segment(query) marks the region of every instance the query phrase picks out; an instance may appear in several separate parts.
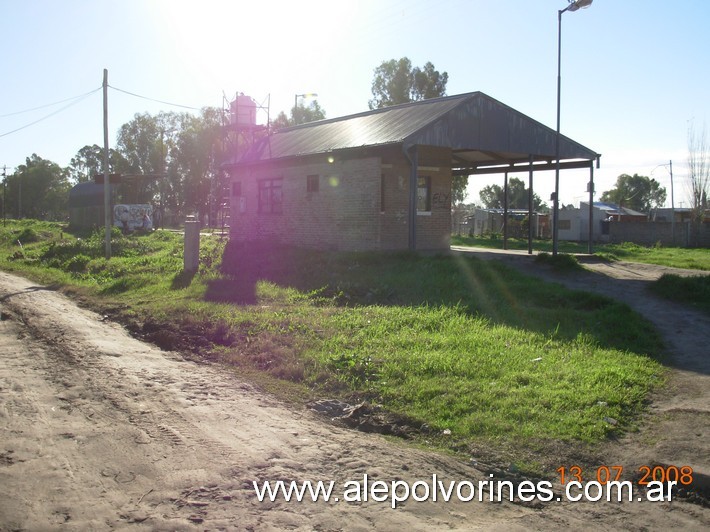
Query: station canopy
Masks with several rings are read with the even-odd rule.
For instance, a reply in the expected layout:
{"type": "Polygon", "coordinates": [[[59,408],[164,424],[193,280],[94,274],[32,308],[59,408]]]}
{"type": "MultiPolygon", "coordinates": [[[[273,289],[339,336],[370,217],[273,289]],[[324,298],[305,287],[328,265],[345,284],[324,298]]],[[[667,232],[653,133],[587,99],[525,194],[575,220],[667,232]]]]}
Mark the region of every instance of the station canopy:
{"type": "MultiPolygon", "coordinates": [[[[446,147],[452,150],[451,166],[453,175],[467,175],[535,170],[553,170],[556,166],[556,131],[481,92],[431,99],[374,110],[357,114],[284,128],[254,142],[248,151],[226,163],[226,168],[260,163],[269,160],[292,158],[379,146],[400,145],[406,150],[418,145],[446,147]]],[[[559,149],[560,169],[587,168],[601,157],[598,153],[561,134],[559,149]]]]}

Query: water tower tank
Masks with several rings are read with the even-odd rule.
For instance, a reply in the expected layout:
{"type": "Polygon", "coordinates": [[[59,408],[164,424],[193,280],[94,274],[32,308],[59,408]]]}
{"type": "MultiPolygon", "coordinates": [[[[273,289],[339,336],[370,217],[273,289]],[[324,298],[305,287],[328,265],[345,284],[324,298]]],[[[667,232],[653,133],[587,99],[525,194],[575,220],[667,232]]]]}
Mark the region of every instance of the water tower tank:
{"type": "Polygon", "coordinates": [[[256,114],[257,104],[251,97],[241,94],[236,97],[236,99],[230,103],[230,115],[231,125],[243,127],[246,126],[256,126],[256,114]]]}

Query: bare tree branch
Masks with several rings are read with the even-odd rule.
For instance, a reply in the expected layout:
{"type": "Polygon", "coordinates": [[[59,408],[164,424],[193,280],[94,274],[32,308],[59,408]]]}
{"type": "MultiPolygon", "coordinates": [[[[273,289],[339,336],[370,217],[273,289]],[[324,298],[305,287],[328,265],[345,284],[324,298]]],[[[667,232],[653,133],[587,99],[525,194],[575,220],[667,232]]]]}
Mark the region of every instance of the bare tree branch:
{"type": "Polygon", "coordinates": [[[689,180],[688,184],[694,231],[697,243],[701,224],[708,206],[708,197],[710,193],[710,154],[708,147],[705,123],[700,132],[696,132],[695,125],[692,121],[688,130],[688,174],[689,180]]]}

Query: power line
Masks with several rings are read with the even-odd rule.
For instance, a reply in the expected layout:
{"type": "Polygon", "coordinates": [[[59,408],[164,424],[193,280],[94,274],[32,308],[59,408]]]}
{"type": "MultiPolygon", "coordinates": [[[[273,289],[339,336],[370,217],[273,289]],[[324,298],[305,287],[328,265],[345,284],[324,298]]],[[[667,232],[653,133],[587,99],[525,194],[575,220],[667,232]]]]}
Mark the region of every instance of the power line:
{"type": "Polygon", "coordinates": [[[115,87],[111,85],[107,85],[111,88],[117,91],[136,97],[143,99],[176,107],[178,107],[198,111],[202,109],[196,107],[190,106],[169,102],[148,97],[144,96],[131,92],[115,87]]]}
{"type": "Polygon", "coordinates": [[[99,87],[79,97],[76,97],[72,102],[65,106],[37,120],[8,132],[0,134],[0,138],[4,137],[22,130],[45,120],[73,106],[82,101],[92,94],[102,89],[99,87]]]}
{"type": "Polygon", "coordinates": [[[95,92],[100,89],[95,89],[87,93],[76,96],[71,97],[66,99],[51,103],[42,105],[32,108],[0,115],[0,118],[3,118],[17,115],[37,110],[56,105],[69,101],[81,98],[89,95],[95,92]]]}

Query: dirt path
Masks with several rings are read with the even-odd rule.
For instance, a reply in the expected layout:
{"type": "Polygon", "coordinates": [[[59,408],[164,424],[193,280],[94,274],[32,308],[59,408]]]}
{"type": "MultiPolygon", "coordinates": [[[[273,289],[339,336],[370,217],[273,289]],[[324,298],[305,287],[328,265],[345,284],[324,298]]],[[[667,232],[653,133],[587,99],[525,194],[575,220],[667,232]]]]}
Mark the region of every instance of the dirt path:
{"type": "Polygon", "coordinates": [[[459,252],[472,253],[479,258],[500,260],[528,274],[532,274],[574,289],[596,292],[624,302],[651,321],[661,333],[668,350],[669,381],[667,390],[655,397],[639,434],[632,434],[608,446],[608,458],[629,467],[637,467],[645,464],[690,465],[695,470],[698,483],[710,494],[710,318],[701,313],[658,297],[649,291],[649,285],[666,273],[687,276],[710,274],[706,272],[630,262],[603,262],[593,257],[578,256],[587,272],[560,273],[537,263],[524,252],[499,252],[477,248],[462,248],[453,248],[459,252]]]}
{"type": "Polygon", "coordinates": [[[673,526],[701,530],[710,526],[710,510],[685,502],[612,504],[555,502],[533,507],[505,502],[406,502],[394,510],[384,502],[258,502],[252,486],[253,480],[335,480],[338,486],[367,474],[371,480],[429,480],[434,473],[445,480],[486,480],[488,475],[460,461],[329,424],[309,412],[288,407],[239,380],[223,368],[191,362],[131,338],[122,328],[78,307],[62,295],[0,271],[0,530],[66,529],[209,530],[433,530],[454,529],[513,530],[578,528],[589,522],[613,529],[642,530],[673,526]]]}

